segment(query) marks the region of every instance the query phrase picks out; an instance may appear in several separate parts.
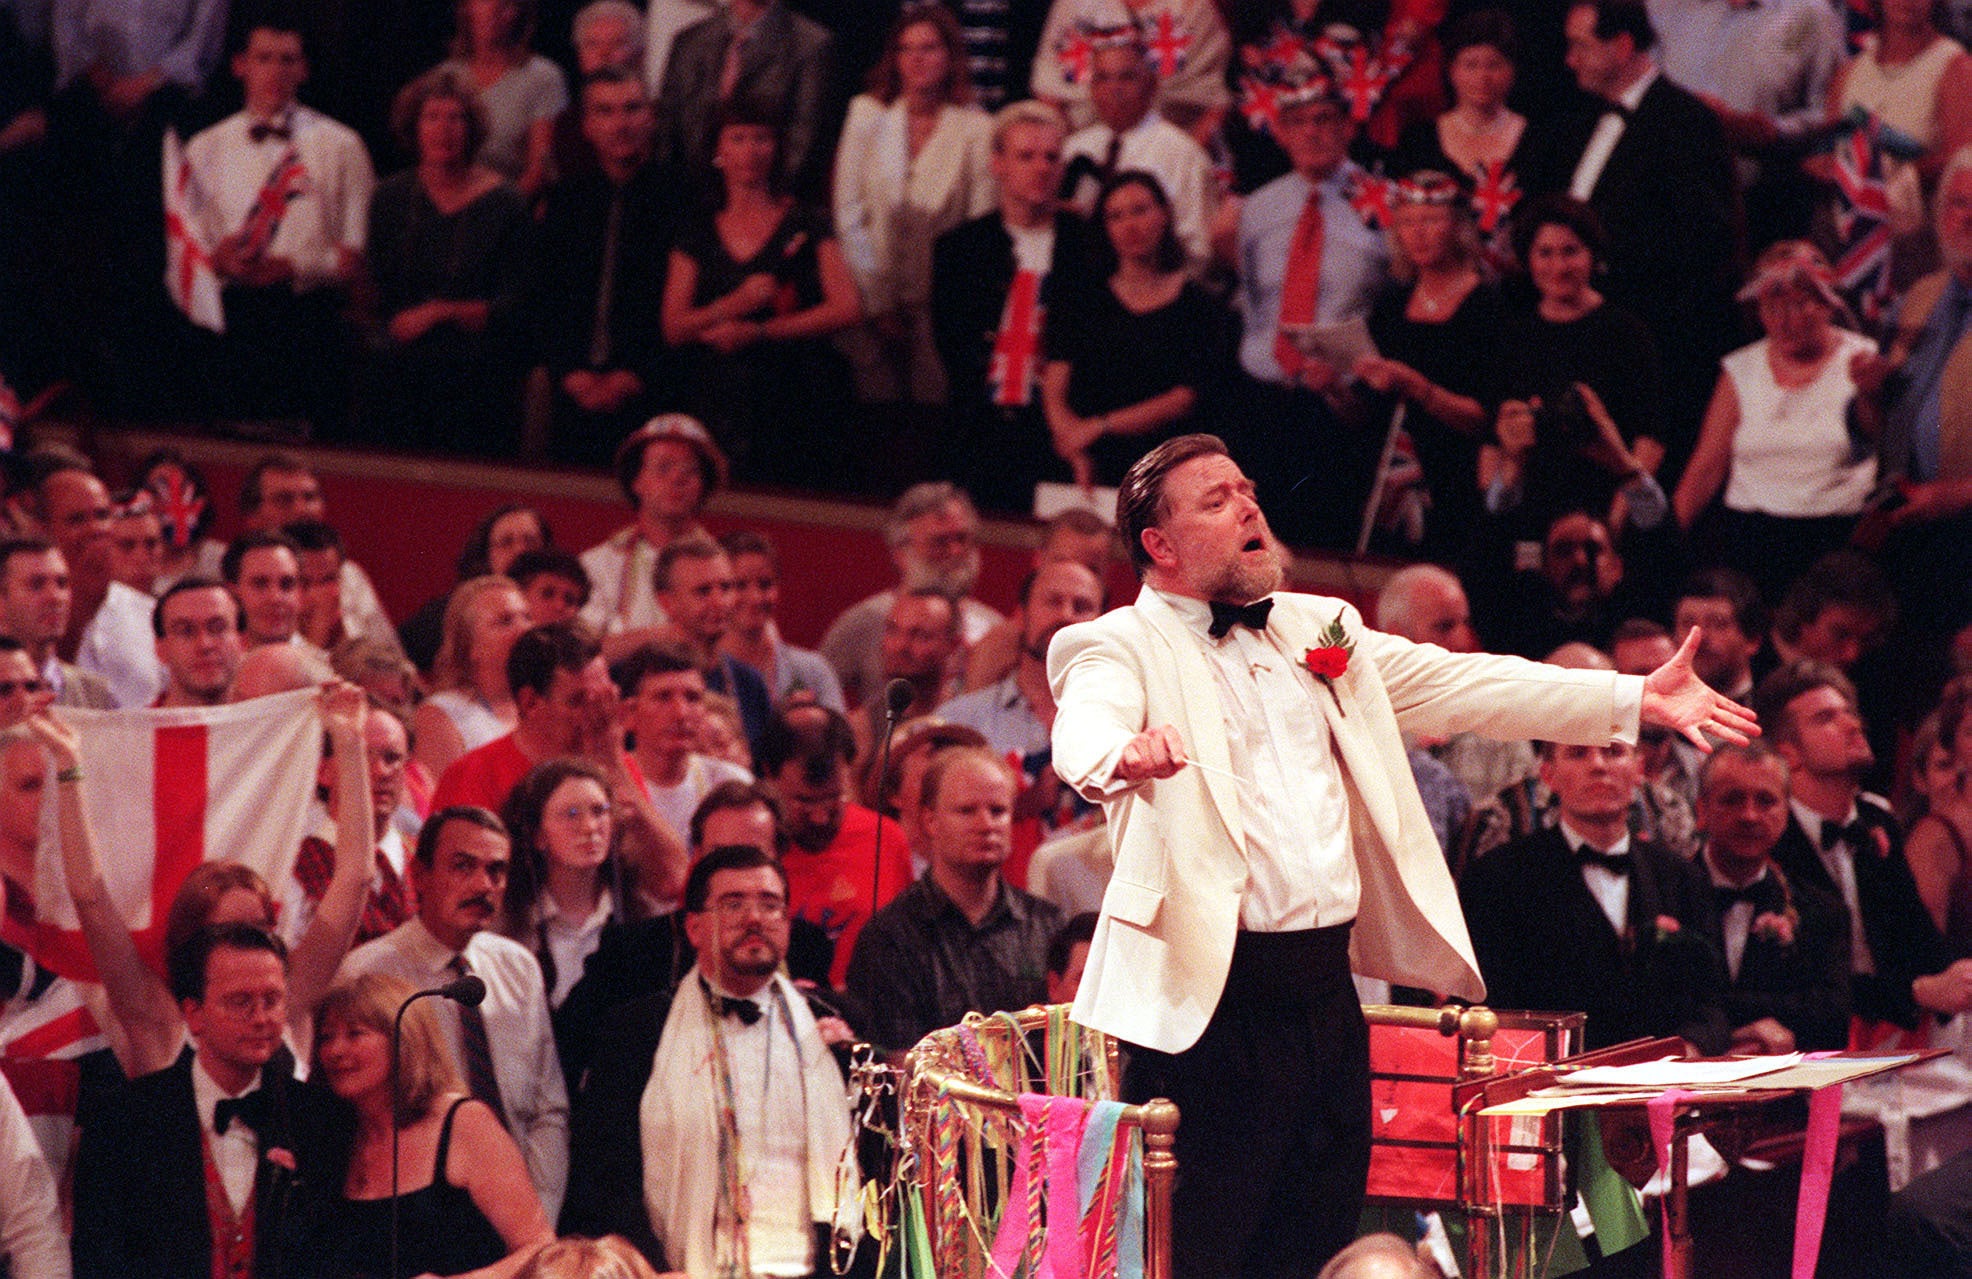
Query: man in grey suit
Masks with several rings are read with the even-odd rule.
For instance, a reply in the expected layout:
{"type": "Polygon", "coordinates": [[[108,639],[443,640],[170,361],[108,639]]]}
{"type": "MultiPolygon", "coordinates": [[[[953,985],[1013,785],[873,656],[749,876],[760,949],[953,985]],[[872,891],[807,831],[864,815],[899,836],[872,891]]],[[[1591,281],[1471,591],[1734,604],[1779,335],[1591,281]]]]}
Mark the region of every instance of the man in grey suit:
{"type": "Polygon", "coordinates": [[[732,0],[675,37],[658,102],[657,158],[699,175],[710,168],[721,110],[736,97],[760,104],[779,122],[783,135],[778,174],[785,189],[811,194],[820,192],[827,158],[824,127],[833,40],[826,28],[790,10],[784,0],[732,0]]]}

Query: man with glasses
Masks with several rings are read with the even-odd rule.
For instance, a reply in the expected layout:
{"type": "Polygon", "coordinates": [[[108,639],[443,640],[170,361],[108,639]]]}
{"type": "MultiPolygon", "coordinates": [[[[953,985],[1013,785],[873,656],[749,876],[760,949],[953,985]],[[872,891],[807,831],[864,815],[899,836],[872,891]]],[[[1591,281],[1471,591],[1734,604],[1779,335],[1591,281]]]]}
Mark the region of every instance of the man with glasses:
{"type": "Polygon", "coordinates": [[[693,867],[685,889],[685,929],[699,957],[676,988],[627,1004],[610,1020],[577,1104],[575,1159],[583,1184],[597,1188],[563,1216],[563,1231],[623,1233],[655,1264],[693,1274],[810,1274],[824,1271],[829,1221],[857,1194],[853,1168],[840,1177],[837,1164],[850,1136],[842,1072],[829,1049],[850,1039],[847,1025],[809,1002],[782,970],[791,930],[786,874],[772,853],[747,844],[713,848],[693,867]]]}
{"type": "Polygon", "coordinates": [[[151,621],[156,655],[165,673],[165,686],[153,705],[160,707],[214,706],[224,703],[244,652],[244,610],[235,598],[219,580],[186,576],[167,589],[154,606],[151,621]]]}
{"type": "Polygon", "coordinates": [[[341,1121],[338,1104],[325,1088],[293,1079],[293,1059],[281,1042],[287,1022],[287,953],[278,938],[249,924],[233,923],[203,929],[169,955],[170,980],[195,1049],[164,1070],[141,1077],[111,1098],[83,1129],[75,1179],[74,1271],[83,1279],[115,1279],[136,1275],[183,1279],[303,1274],[307,1245],[342,1187],[332,1155],[341,1121]]]}

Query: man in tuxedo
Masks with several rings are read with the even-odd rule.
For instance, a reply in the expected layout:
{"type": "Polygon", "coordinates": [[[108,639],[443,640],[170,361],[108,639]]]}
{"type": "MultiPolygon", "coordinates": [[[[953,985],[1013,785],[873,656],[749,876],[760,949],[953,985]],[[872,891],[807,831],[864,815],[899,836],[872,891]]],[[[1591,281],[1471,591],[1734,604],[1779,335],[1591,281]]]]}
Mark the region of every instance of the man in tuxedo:
{"type": "Polygon", "coordinates": [[[1628,813],[1642,780],[1642,756],[1634,746],[1620,741],[1599,746],[1542,742],[1540,777],[1557,797],[1558,823],[1480,857],[1466,869],[1460,894],[1490,1001],[1499,1007],[1586,1012],[1585,1045],[1592,1050],[1640,1037],[1676,1035],[1704,1054],[1724,1052],[1730,1036],[1723,1008],[1725,970],[1716,946],[1717,924],[1710,892],[1699,870],[1659,845],[1631,839],[1628,813]]]}
{"type": "Polygon", "coordinates": [[[1035,482],[1044,477],[1068,478],[1067,467],[1054,456],[1038,390],[1046,315],[1057,312],[1060,298],[1094,279],[1095,235],[1082,219],[1058,206],[1067,124],[1053,106],[1026,100],[1001,109],[994,121],[991,162],[1000,208],[949,230],[934,243],[931,306],[934,339],[949,377],[958,478],[981,505],[1000,510],[1028,511],[1035,482]]]}
{"type": "Polygon", "coordinates": [[[1868,1047],[1899,1028],[1913,1031],[1928,1014],[1948,1016],[1972,1008],[1972,959],[1952,960],[1949,949],[1923,903],[1903,854],[1901,829],[1885,801],[1861,790],[1860,779],[1874,761],[1851,681],[1831,666],[1803,659],[1778,668],[1759,684],[1753,701],[1763,721],[1771,725],[1775,750],[1790,768],[1790,819],[1773,852],[1773,859],[1792,883],[1808,885],[1843,902],[1850,932],[1849,964],[1855,1020],[1851,1046],[1868,1047]]]}
{"type": "Polygon", "coordinates": [[[344,1136],[335,1100],[322,1087],[292,1078],[293,1060],[281,1043],[287,1020],[286,950],[276,937],[249,924],[207,927],[170,955],[171,984],[194,1045],[171,1067],[134,1080],[84,1125],[76,1167],[73,1267],[79,1279],[119,1279],[140,1275],[162,1279],[270,1279],[302,1272],[303,1250],[322,1211],[340,1194],[344,1136]]]}
{"type": "Polygon", "coordinates": [[[1711,886],[1721,928],[1721,948],[1730,978],[1724,1002],[1734,1051],[1753,1054],[1841,1049],[1847,1044],[1849,950],[1846,920],[1837,900],[1809,885],[1792,881],[1772,863],[1771,852],[1788,826],[1788,767],[1769,746],[1757,744],[1722,747],[1709,758],[1700,772],[1697,818],[1706,841],[1700,862],[1711,886]]]}
{"type": "Polygon", "coordinates": [[[1055,768],[1065,782],[1106,808],[1115,862],[1073,1017],[1134,1045],[1124,1088],[1135,1101],[1162,1094],[1182,1107],[1178,1159],[1187,1170],[1174,1203],[1178,1275],[1311,1274],[1355,1235],[1369,1157],[1368,1039],[1350,972],[1476,1000],[1484,993],[1449,873],[1410,775],[1401,731],[1440,736],[1466,729],[1594,744],[1634,740],[1640,721],[1742,739],[1753,717],[1709,691],[1690,671],[1691,642],[1650,677],[1563,670],[1505,657],[1453,653],[1370,631],[1346,602],[1284,592],[1281,553],[1247,480],[1215,436],[1190,434],[1159,445],[1132,467],[1119,491],[1119,524],[1145,585],[1135,604],[1060,631],[1049,650],[1055,768]]]}
{"type": "MultiPolygon", "coordinates": [[[[796,1156],[810,1168],[809,1209],[825,1219],[834,1195],[818,1195],[812,1171],[825,1163],[830,1170],[848,1135],[839,1062],[821,1049],[851,1042],[854,1033],[828,1007],[802,998],[782,970],[791,935],[786,876],[773,852],[743,844],[715,847],[694,866],[686,884],[683,915],[697,959],[679,983],[618,1006],[600,1025],[594,1057],[573,1109],[572,1171],[593,1193],[571,1197],[559,1223],[565,1233],[623,1234],[656,1264],[710,1275],[692,1244],[712,1235],[711,1190],[702,1187],[708,1219],[679,1220],[674,1208],[698,1192],[676,1180],[695,1171],[712,1184],[719,1180],[709,1132],[702,1149],[680,1151],[676,1128],[653,1132],[654,1094],[663,1093],[662,1109],[674,1118],[693,1104],[711,1104],[719,1088],[702,1067],[685,1076],[672,1073],[681,1062],[663,1051],[667,1038],[702,1034],[709,1007],[718,1009],[719,1032],[736,1037],[786,1035],[784,1069],[766,1076],[800,1085],[804,1070],[832,1077],[832,1089],[808,1098],[809,1134],[818,1120],[839,1129],[842,1137],[826,1150],[804,1149],[796,1156]],[[685,1005],[694,1016],[687,1025],[673,1011],[685,1005]]],[[[792,1134],[801,1134],[803,1110],[798,1100],[793,1108],[770,1115],[751,1105],[737,1113],[737,1123],[785,1120],[792,1134]]],[[[749,1100],[766,1097],[758,1064],[748,1073],[749,1100]]],[[[741,1130],[742,1149],[757,1150],[762,1134],[741,1130]]],[[[773,1143],[778,1158],[790,1158],[786,1143],[773,1143]]],[[[777,1187],[787,1187],[786,1169],[776,1169],[777,1187]]],[[[743,1171],[759,1173],[767,1164],[754,1160],[743,1171]]],[[[817,1250],[810,1259],[817,1273],[824,1268],[817,1250]]]]}
{"type": "Polygon", "coordinates": [[[1529,187],[1564,192],[1592,206],[1607,232],[1607,296],[1637,312],[1655,335],[1666,372],[1667,421],[1684,424],[1668,441],[1672,476],[1683,463],[1716,379],[1716,362],[1735,339],[1734,254],[1739,222],[1731,160],[1718,118],[1702,101],[1664,77],[1651,53],[1656,38],[1643,0],[1579,0],[1566,13],[1567,64],[1595,106],[1558,122],[1533,140],[1529,187]]]}

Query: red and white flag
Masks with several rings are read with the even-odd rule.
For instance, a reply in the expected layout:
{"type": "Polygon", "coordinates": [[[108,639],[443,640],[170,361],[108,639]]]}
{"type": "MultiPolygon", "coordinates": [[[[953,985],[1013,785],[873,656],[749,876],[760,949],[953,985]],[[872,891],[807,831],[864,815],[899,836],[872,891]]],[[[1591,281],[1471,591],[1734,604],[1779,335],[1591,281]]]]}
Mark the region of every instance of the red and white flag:
{"type": "MultiPolygon", "coordinates": [[[[81,737],[82,794],[112,901],[131,926],[140,954],[161,968],[164,929],[169,906],[185,877],[203,860],[226,860],[251,866],[277,891],[290,874],[307,822],[321,754],[321,722],[310,689],[216,707],[106,711],[62,710],[81,737]]],[[[65,977],[92,982],[97,977],[61,874],[57,836],[44,837],[35,890],[37,907],[31,935],[13,942],[43,966],[65,977]]],[[[11,919],[0,926],[0,937],[21,926],[11,919]]]]}
{"type": "Polygon", "coordinates": [[[164,135],[162,170],[167,259],[165,283],[172,300],[191,322],[219,334],[225,327],[219,280],[212,264],[210,246],[201,220],[204,198],[174,128],[164,135]]]}

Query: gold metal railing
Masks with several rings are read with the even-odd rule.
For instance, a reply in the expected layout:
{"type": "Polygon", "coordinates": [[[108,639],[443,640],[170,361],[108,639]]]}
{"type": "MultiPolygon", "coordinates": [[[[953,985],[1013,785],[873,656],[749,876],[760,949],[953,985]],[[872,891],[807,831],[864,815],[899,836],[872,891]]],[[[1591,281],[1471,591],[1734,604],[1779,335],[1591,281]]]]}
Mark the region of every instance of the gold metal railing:
{"type": "MultiPolygon", "coordinates": [[[[1173,1145],[1180,1118],[1176,1104],[1162,1098],[1124,1107],[1118,1126],[1136,1126],[1142,1134],[1145,1189],[1144,1218],[1145,1279],[1171,1279],[1171,1195],[1177,1168],[1173,1145]]],[[[951,1064],[960,1059],[955,1043],[960,1028],[950,1028],[929,1034],[905,1059],[903,1090],[906,1111],[924,1106],[934,1095],[1004,1118],[1021,1119],[1020,1099],[1015,1092],[979,1084],[951,1064]]],[[[1078,1026],[1086,1042],[1100,1046],[1101,1073],[1088,1081],[1095,1099],[1114,1099],[1120,1083],[1120,1057],[1115,1040],[1078,1026]]],[[[1046,1029],[1051,1009],[1035,1006],[1011,1016],[1023,1035],[1046,1029]]],[[[977,1035],[1009,1034],[1006,1018],[981,1018],[970,1014],[965,1024],[977,1035]]],[[[907,1121],[903,1138],[920,1148],[916,1151],[920,1163],[936,1166],[923,1131],[907,1121]]],[[[926,1206],[934,1237],[938,1231],[959,1228],[959,1223],[937,1219],[935,1201],[926,1206]]],[[[958,1176],[956,1168],[943,1168],[933,1175],[958,1176]]]]}

